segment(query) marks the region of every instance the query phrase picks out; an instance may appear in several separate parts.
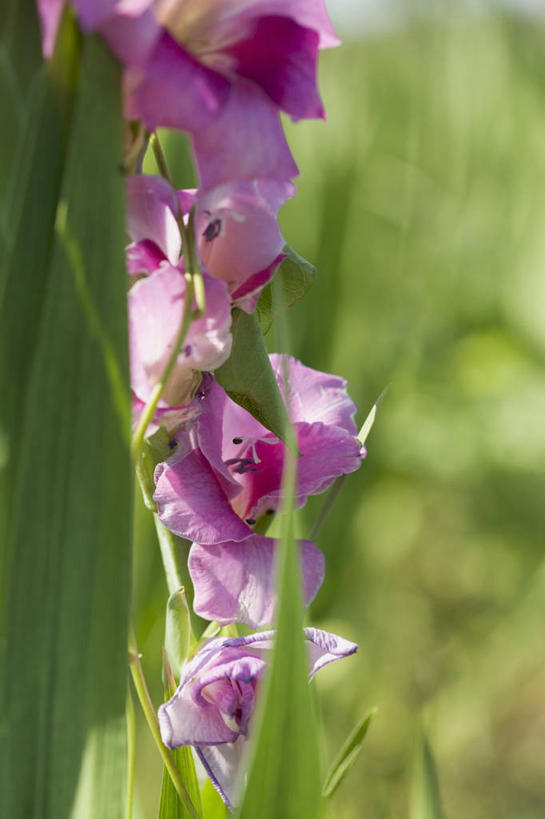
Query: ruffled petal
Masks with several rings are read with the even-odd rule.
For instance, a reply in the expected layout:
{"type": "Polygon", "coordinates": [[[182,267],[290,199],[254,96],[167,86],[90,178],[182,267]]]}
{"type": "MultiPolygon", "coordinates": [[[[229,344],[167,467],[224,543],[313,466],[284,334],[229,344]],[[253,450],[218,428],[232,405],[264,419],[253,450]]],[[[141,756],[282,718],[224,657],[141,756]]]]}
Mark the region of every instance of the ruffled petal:
{"type": "MultiPolygon", "coordinates": [[[[214,546],[205,546],[194,543],[191,548],[188,565],[195,589],[194,609],[196,613],[208,620],[215,620],[224,625],[235,622],[244,623],[253,628],[270,624],[274,621],[276,602],[275,561],[275,539],[254,535],[239,543],[227,542],[214,546]]],[[[300,545],[305,601],[307,605],[314,598],[323,581],[325,566],[324,556],[311,541],[299,541],[300,545]]]]}

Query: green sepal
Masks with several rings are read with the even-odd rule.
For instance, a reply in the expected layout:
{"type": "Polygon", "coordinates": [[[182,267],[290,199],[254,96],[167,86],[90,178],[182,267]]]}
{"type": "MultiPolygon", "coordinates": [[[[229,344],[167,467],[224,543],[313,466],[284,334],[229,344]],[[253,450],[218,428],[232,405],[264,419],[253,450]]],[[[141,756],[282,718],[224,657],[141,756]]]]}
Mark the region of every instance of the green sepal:
{"type": "Polygon", "coordinates": [[[245,409],[264,426],[281,439],[285,440],[284,430],[289,423],[285,406],[270,362],[259,322],[255,314],[248,314],[235,307],[232,316],[232,325],[233,345],[230,357],[215,373],[216,380],[223,386],[230,398],[245,409]]]}
{"type": "Polygon", "coordinates": [[[165,631],[165,648],[173,674],[179,678],[183,666],[194,650],[195,644],[192,631],[190,611],[183,586],[171,594],[167,601],[165,631]]]}
{"type": "Polygon", "coordinates": [[[259,298],[256,309],[259,322],[265,334],[269,331],[278,309],[285,309],[293,305],[306,294],[314,282],[316,273],[316,269],[313,265],[298,254],[286,244],[282,252],[287,256],[280,264],[275,274],[275,284],[281,283],[273,299],[271,282],[264,288],[259,298]]]}

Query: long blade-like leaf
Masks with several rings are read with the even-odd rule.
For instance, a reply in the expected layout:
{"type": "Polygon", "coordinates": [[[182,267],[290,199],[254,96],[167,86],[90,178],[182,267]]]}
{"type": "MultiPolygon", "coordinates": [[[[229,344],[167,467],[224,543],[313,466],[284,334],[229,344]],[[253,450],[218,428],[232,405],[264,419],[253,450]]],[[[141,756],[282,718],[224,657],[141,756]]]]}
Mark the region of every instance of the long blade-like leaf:
{"type": "Polygon", "coordinates": [[[376,709],[373,709],[360,719],[345,741],[331,767],[326,779],[323,790],[323,795],[328,798],[333,795],[347,774],[354,764],[362,748],[363,743],[376,709]]]}
{"type": "MultiPolygon", "coordinates": [[[[294,516],[293,503],[297,457],[287,452],[283,485],[286,498],[284,508],[282,536],[279,542],[278,569],[279,596],[276,637],[270,669],[265,680],[260,711],[253,729],[255,733],[251,767],[246,791],[238,819],[278,819],[317,819],[320,807],[320,767],[316,718],[308,682],[308,662],[303,637],[303,607],[301,595],[301,574],[294,532],[294,516]]],[[[289,442],[291,430],[287,429],[285,435],[289,442]]],[[[296,448],[291,441],[291,451],[296,448]]]]}
{"type": "Polygon", "coordinates": [[[441,804],[437,775],[432,752],[426,737],[422,736],[416,753],[411,786],[410,819],[442,819],[443,815],[441,804]]]}
{"type": "Polygon", "coordinates": [[[233,336],[233,348],[229,358],[215,373],[216,378],[232,399],[249,411],[258,421],[280,438],[284,438],[284,431],[288,420],[282,399],[268,356],[261,328],[255,313],[250,315],[236,308],[233,312],[232,332],[233,336]]]}
{"type": "Polygon", "coordinates": [[[18,467],[11,476],[13,508],[8,534],[3,576],[5,639],[2,669],[2,733],[7,753],[3,762],[2,804],[6,817],[122,817],[125,794],[125,714],[128,599],[130,580],[131,477],[129,451],[130,412],[128,378],[126,298],[123,251],[124,239],[123,180],[119,170],[122,159],[122,127],[119,67],[97,38],[85,40],[54,236],[48,237],[59,168],[59,132],[54,142],[56,175],[33,176],[29,183],[13,257],[20,259],[20,270],[11,269],[2,307],[2,391],[8,383],[11,370],[18,404],[11,403],[4,430],[17,445],[8,454],[10,464],[16,452],[18,467]],[[25,224],[36,206],[29,199],[48,203],[39,250],[20,247],[34,226],[25,224]],[[21,347],[24,352],[22,372],[17,357],[21,347]],[[6,329],[3,323],[10,310],[13,314],[6,329]],[[33,341],[26,344],[26,331],[33,341]]]}

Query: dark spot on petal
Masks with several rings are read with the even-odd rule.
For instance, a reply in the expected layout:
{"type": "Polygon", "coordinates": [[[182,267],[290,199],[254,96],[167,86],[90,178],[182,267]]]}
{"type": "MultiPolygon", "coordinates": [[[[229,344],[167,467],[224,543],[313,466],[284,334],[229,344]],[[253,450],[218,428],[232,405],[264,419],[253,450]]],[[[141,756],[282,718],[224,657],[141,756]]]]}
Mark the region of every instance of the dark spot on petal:
{"type": "Polygon", "coordinates": [[[236,445],[241,444],[243,441],[243,439],[238,437],[236,437],[232,439],[232,443],[236,445]]]}
{"type": "Polygon", "coordinates": [[[191,345],[189,344],[188,344],[183,348],[183,352],[186,357],[188,357],[191,355],[192,349],[191,345]]]}
{"type": "Polygon", "coordinates": [[[175,449],[177,445],[177,441],[174,439],[172,439],[170,440],[168,445],[170,450],[171,450],[175,449]]]}
{"type": "Polygon", "coordinates": [[[246,523],[251,526],[255,524],[256,522],[256,520],[252,518],[248,518],[247,520],[246,518],[246,523]]]}
{"type": "Polygon", "coordinates": [[[221,219],[213,219],[207,226],[202,235],[205,237],[206,241],[210,242],[216,238],[220,234],[221,228],[221,219]]]}
{"type": "Polygon", "coordinates": [[[270,509],[266,510],[265,514],[270,515],[274,514],[275,512],[275,510],[273,509],[270,509]]]}

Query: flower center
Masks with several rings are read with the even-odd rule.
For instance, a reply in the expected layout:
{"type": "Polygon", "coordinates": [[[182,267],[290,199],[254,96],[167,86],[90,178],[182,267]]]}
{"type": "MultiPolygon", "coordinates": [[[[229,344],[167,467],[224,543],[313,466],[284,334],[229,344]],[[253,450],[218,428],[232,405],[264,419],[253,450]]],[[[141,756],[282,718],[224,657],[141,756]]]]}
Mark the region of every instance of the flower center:
{"type": "Polygon", "coordinates": [[[243,445],[236,456],[225,461],[224,462],[226,466],[232,467],[232,471],[239,474],[244,474],[249,471],[258,472],[257,466],[261,461],[256,449],[256,444],[260,443],[268,445],[275,445],[279,443],[279,439],[275,437],[236,436],[232,439],[232,443],[236,445],[243,445]],[[251,455],[243,455],[243,453],[247,453],[249,447],[251,455]]]}

